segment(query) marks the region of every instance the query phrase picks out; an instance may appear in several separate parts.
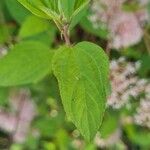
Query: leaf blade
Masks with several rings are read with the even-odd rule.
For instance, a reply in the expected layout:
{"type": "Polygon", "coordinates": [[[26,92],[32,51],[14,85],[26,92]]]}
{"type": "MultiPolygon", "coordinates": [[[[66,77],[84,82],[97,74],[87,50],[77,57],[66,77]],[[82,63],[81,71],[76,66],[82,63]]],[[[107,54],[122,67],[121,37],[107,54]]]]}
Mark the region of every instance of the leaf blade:
{"type": "Polygon", "coordinates": [[[49,50],[49,48],[41,43],[37,42],[30,41],[26,42],[23,42],[19,44],[15,45],[15,47],[4,57],[0,59],[0,86],[11,86],[27,84],[33,83],[37,82],[43,78],[48,74],[51,72],[51,61],[53,54],[53,52],[49,50]]]}
{"type": "Polygon", "coordinates": [[[48,22],[46,22],[46,21],[39,18],[33,15],[32,15],[28,17],[27,18],[23,23],[19,32],[19,37],[24,38],[29,37],[35,35],[39,33],[41,33],[47,30],[49,26],[48,22]]]}
{"type": "Polygon", "coordinates": [[[61,48],[58,53],[54,56],[53,65],[53,70],[59,84],[62,101],[65,110],[68,117],[74,123],[86,140],[90,141],[95,135],[101,124],[103,116],[105,109],[106,93],[106,83],[108,79],[108,59],[107,57],[100,47],[97,46],[88,42],[82,42],[71,48],[67,47],[61,48]],[[107,60],[101,60],[101,58],[105,58],[107,60]],[[99,67],[98,65],[101,61],[101,65],[99,67]],[[104,69],[102,65],[106,65],[104,69]],[[106,77],[101,77],[104,75],[106,77]],[[91,52],[91,48],[93,49],[91,52]],[[93,57],[97,57],[96,59],[93,57]]]}
{"type": "Polygon", "coordinates": [[[49,19],[50,19],[48,15],[45,13],[41,11],[37,8],[31,5],[28,1],[29,0],[16,0],[24,6],[24,7],[30,11],[35,15],[42,18],[49,19]]]}

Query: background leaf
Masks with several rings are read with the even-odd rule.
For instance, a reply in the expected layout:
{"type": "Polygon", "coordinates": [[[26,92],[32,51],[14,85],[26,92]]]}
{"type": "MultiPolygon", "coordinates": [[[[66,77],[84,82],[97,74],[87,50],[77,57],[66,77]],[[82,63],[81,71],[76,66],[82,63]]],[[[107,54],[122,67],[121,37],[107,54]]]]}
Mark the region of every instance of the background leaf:
{"type": "Polygon", "coordinates": [[[30,5],[32,4],[27,1],[29,0],[18,0],[18,2],[20,2],[24,7],[30,11],[35,15],[42,18],[49,19],[49,16],[44,12],[40,10],[32,5],[30,5]]]}
{"type": "Polygon", "coordinates": [[[74,10],[75,1],[77,0],[70,0],[72,1],[68,0],[58,0],[59,2],[59,7],[60,15],[62,13],[67,20],[70,20],[70,18],[74,10]]]}
{"type": "Polygon", "coordinates": [[[81,27],[87,32],[94,35],[99,37],[103,39],[107,39],[108,35],[108,31],[107,31],[106,27],[102,27],[94,28],[92,23],[88,18],[87,16],[91,15],[90,14],[89,10],[88,12],[87,10],[87,15],[84,16],[86,17],[83,17],[80,23],[81,27]]]}
{"type": "Polygon", "coordinates": [[[0,59],[0,86],[11,86],[25,84],[33,83],[38,81],[45,77],[45,76],[51,72],[51,61],[53,53],[54,52],[50,51],[48,47],[41,43],[37,42],[22,42],[22,43],[15,45],[15,47],[4,57],[0,59]],[[17,60],[16,58],[17,55],[17,60]]]}
{"type": "Polygon", "coordinates": [[[9,98],[8,94],[9,96],[9,89],[7,88],[1,88],[0,86],[0,106],[5,106],[3,105],[7,104],[9,98]]]}
{"type": "Polygon", "coordinates": [[[26,20],[24,19],[30,14],[22,5],[21,6],[17,0],[5,0],[6,4],[7,7],[9,11],[11,16],[20,24],[22,24],[22,21],[26,20]]]}
{"type": "Polygon", "coordinates": [[[35,16],[29,16],[25,21],[22,26],[19,33],[19,37],[23,38],[35,35],[36,34],[43,32],[47,30],[49,26],[49,23],[44,20],[41,19],[35,16]]]}

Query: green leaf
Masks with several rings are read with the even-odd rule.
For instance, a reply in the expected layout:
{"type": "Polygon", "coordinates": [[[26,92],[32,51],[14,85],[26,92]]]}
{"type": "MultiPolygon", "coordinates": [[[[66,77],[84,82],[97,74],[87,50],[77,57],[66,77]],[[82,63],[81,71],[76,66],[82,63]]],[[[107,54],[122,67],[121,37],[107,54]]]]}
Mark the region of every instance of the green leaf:
{"type": "Polygon", "coordinates": [[[86,144],[85,149],[83,150],[96,150],[97,149],[95,144],[93,143],[89,143],[91,144],[86,144]]]}
{"type": "Polygon", "coordinates": [[[87,16],[90,16],[90,12],[88,12],[86,16],[82,18],[81,22],[80,23],[81,27],[87,32],[99,37],[105,39],[107,39],[108,35],[108,31],[107,31],[106,27],[104,27],[103,23],[102,26],[101,26],[97,28],[94,27],[92,23],[88,18],[87,16]]]}
{"type": "Polygon", "coordinates": [[[77,0],[75,6],[76,7],[72,16],[73,19],[76,15],[77,15],[89,4],[90,0],[77,0]]]}
{"type": "Polygon", "coordinates": [[[43,142],[43,144],[44,150],[56,150],[56,145],[54,143],[50,142],[43,142]]]}
{"type": "Polygon", "coordinates": [[[118,112],[108,111],[107,109],[107,113],[106,111],[102,125],[99,130],[101,135],[101,137],[106,139],[107,138],[114,132],[117,130],[119,123],[119,119],[118,112]]]}
{"type": "Polygon", "coordinates": [[[150,12],[150,2],[149,1],[147,7],[149,14],[150,12]]]}
{"type": "Polygon", "coordinates": [[[142,77],[146,77],[147,76],[148,78],[150,71],[150,66],[149,68],[150,60],[150,55],[143,55],[141,58],[140,63],[141,61],[141,65],[138,71],[139,75],[142,77]]]}
{"type": "Polygon", "coordinates": [[[70,149],[69,146],[70,141],[71,143],[70,138],[66,130],[62,129],[59,129],[56,134],[56,145],[57,145],[59,150],[63,150],[70,149]]]}
{"type": "Polygon", "coordinates": [[[131,142],[132,141],[135,145],[136,144],[142,147],[150,147],[150,134],[147,129],[147,132],[146,130],[142,130],[136,129],[136,127],[131,124],[126,124],[126,126],[124,127],[127,134],[127,136],[131,142]]]}
{"type": "Polygon", "coordinates": [[[83,5],[85,3],[90,1],[88,0],[76,0],[75,5],[75,9],[77,9],[83,5]]]}
{"type": "Polygon", "coordinates": [[[54,73],[58,81],[63,105],[66,112],[67,116],[76,126],[81,133],[85,138],[86,140],[90,141],[95,135],[101,124],[103,116],[105,110],[106,94],[106,88],[108,80],[109,67],[108,58],[102,49],[98,46],[94,44],[87,42],[82,42],[73,47],[67,47],[65,46],[60,48],[54,57],[52,65],[54,73]]]}
{"type": "Polygon", "coordinates": [[[57,118],[44,117],[43,119],[43,117],[39,119],[34,123],[34,128],[38,129],[38,130],[42,136],[46,137],[53,138],[56,132],[59,128],[58,127],[58,123],[57,123],[59,119],[57,118]],[[46,125],[46,129],[45,127],[46,125]]]}
{"type": "Polygon", "coordinates": [[[24,38],[32,36],[45,31],[48,29],[49,25],[50,24],[46,21],[39,18],[35,16],[29,16],[22,25],[22,26],[19,33],[19,37],[24,38]]]}
{"type": "Polygon", "coordinates": [[[68,0],[58,0],[59,11],[61,15],[62,13],[63,15],[66,19],[66,20],[70,20],[70,18],[72,14],[74,11],[75,0],[70,0],[72,1],[68,0]]]}
{"type": "Polygon", "coordinates": [[[7,88],[1,88],[0,86],[0,106],[3,106],[7,104],[8,103],[9,95],[8,97],[9,93],[9,89],[7,88]]]}
{"type": "Polygon", "coordinates": [[[30,1],[29,3],[29,0],[18,0],[18,2],[20,2],[24,7],[30,11],[35,15],[42,18],[49,19],[49,16],[44,12],[32,5],[30,1]]]}
{"type": "Polygon", "coordinates": [[[71,23],[72,20],[87,6],[90,0],[29,0],[18,0],[20,3],[34,14],[40,17],[48,19],[53,19],[57,24],[61,25],[67,22],[67,23],[71,23]]]}
{"type": "Polygon", "coordinates": [[[45,76],[51,72],[51,61],[53,54],[53,52],[49,50],[49,48],[41,43],[37,42],[30,41],[28,42],[23,42],[14,46],[14,48],[4,57],[0,59],[0,86],[9,86],[20,85],[25,84],[34,83],[40,80],[45,77],[45,76]]]}
{"type": "Polygon", "coordinates": [[[21,21],[24,21],[26,17],[30,14],[23,6],[19,4],[17,0],[5,0],[6,4],[7,7],[12,17],[20,24],[23,22],[21,21]]]}
{"type": "Polygon", "coordinates": [[[8,41],[10,37],[8,28],[6,24],[1,24],[0,22],[0,44],[3,44],[8,41]]]}
{"type": "Polygon", "coordinates": [[[76,15],[72,20],[69,27],[69,30],[72,30],[80,21],[85,15],[86,17],[87,11],[87,7],[86,7],[76,15]]]}

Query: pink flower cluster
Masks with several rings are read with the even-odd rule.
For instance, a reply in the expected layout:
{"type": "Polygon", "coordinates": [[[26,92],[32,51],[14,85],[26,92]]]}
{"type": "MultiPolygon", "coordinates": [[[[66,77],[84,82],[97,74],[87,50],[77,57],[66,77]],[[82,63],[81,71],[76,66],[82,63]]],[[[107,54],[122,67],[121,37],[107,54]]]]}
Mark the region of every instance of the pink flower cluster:
{"type": "MultiPolygon", "coordinates": [[[[137,108],[137,112],[134,117],[134,120],[136,124],[149,128],[150,128],[150,95],[145,98],[147,99],[144,99],[140,102],[140,106],[137,108]]],[[[150,88],[149,86],[149,90],[150,92],[150,88]]]]}
{"type": "Polygon", "coordinates": [[[111,85],[112,91],[111,89],[111,94],[108,99],[107,104],[107,105],[112,107],[115,109],[119,109],[125,105],[128,105],[129,103],[130,97],[132,97],[136,98],[142,93],[148,94],[150,90],[150,84],[148,80],[146,79],[139,79],[139,78],[136,74],[137,70],[139,66],[139,63],[128,62],[124,59],[126,58],[119,58],[121,59],[111,61],[110,65],[111,79],[111,85]]]}
{"type": "Polygon", "coordinates": [[[125,1],[127,0],[95,0],[92,5],[91,7],[92,13],[90,17],[89,18],[93,24],[94,27],[96,28],[102,25],[103,24],[105,24],[110,32],[109,41],[109,47],[112,48],[118,49],[136,44],[136,43],[140,42],[141,39],[143,35],[143,31],[142,27],[144,23],[148,20],[149,16],[147,11],[145,7],[144,7],[146,3],[139,2],[139,6],[140,4],[142,6],[140,10],[134,12],[128,11],[123,10],[122,7],[125,1]]]}
{"type": "Polygon", "coordinates": [[[12,110],[11,113],[9,113],[3,110],[0,110],[0,128],[11,134],[12,138],[14,142],[20,143],[24,142],[29,131],[31,122],[33,119],[36,113],[35,109],[35,105],[34,104],[31,100],[29,93],[25,90],[21,90],[21,91],[16,93],[16,92],[12,94],[12,95],[10,99],[10,106],[12,110]]]}
{"type": "Polygon", "coordinates": [[[102,148],[107,148],[117,143],[120,143],[121,141],[121,130],[120,129],[116,129],[116,131],[115,131],[106,138],[102,138],[100,134],[98,132],[95,138],[95,145],[97,145],[97,147],[102,148]]]}

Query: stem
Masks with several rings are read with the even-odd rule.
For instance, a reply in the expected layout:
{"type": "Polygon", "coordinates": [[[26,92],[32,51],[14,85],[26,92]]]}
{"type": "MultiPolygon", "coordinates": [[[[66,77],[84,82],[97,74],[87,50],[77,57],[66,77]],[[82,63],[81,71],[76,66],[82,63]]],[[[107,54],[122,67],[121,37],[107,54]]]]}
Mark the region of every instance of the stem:
{"type": "Polygon", "coordinates": [[[109,58],[110,56],[111,49],[110,46],[109,41],[108,40],[106,47],[106,52],[108,56],[109,58]]]}
{"type": "Polygon", "coordinates": [[[144,40],[146,48],[149,54],[150,54],[150,43],[149,45],[150,35],[148,33],[147,29],[145,32],[144,30],[144,40]]]}
{"type": "MultiPolygon", "coordinates": [[[[58,20],[54,20],[54,22],[61,33],[61,38],[64,39],[64,40],[66,44],[66,45],[70,46],[71,45],[69,33],[69,24],[68,23],[64,23],[58,20]]],[[[62,18],[61,19],[62,21],[62,18]]]]}
{"type": "Polygon", "coordinates": [[[68,23],[66,26],[65,24],[62,30],[62,34],[64,38],[66,45],[70,46],[71,44],[68,30],[68,23]]]}

